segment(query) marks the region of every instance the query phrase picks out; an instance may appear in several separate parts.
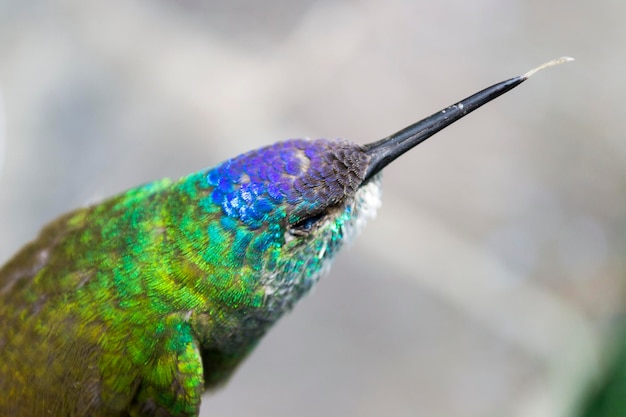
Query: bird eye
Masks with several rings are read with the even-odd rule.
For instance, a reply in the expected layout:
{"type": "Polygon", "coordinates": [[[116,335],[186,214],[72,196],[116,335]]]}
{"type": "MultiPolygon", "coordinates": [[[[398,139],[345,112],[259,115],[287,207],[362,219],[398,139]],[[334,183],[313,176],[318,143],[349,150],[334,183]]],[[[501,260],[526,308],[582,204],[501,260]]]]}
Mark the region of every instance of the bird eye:
{"type": "Polygon", "coordinates": [[[289,231],[292,235],[297,236],[305,236],[309,234],[313,229],[318,222],[326,217],[326,212],[322,212],[317,214],[303,219],[297,223],[292,226],[289,231]]]}

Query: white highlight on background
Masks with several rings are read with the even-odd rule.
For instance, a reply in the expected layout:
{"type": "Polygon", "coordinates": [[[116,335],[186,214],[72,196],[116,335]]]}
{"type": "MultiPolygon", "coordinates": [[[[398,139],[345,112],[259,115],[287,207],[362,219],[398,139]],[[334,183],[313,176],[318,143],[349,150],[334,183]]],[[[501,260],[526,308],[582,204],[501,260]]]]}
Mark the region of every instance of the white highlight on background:
{"type": "Polygon", "coordinates": [[[0,177],[1,179],[3,168],[3,164],[5,159],[6,127],[6,121],[4,109],[4,103],[3,99],[2,90],[0,86],[0,177]]]}

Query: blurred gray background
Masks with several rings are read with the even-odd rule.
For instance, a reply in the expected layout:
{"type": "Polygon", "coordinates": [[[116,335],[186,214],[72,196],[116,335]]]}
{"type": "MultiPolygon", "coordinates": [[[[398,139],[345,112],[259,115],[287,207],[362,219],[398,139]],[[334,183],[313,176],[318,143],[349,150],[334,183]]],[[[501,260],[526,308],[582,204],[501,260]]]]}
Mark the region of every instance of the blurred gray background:
{"type": "Polygon", "coordinates": [[[0,263],[35,236],[41,226],[63,212],[159,177],[178,177],[271,142],[294,137],[342,137],[365,143],[381,138],[480,89],[562,55],[573,55],[578,61],[539,73],[530,81],[429,140],[385,170],[384,206],[355,243],[341,253],[328,277],[271,331],[225,388],[204,398],[202,416],[420,416],[474,417],[478,416],[570,417],[609,359],[612,338],[623,311],[626,179],[623,107],[626,27],[623,23],[626,7],[621,1],[418,1],[398,0],[290,1],[110,0],[106,2],[0,0],[0,263]]]}

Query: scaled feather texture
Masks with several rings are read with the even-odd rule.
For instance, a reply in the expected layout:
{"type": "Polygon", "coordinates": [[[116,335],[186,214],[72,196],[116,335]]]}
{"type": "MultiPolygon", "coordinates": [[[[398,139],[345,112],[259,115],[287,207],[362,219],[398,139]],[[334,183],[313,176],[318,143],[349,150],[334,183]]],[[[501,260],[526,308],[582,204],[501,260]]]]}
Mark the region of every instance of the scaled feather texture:
{"type": "Polygon", "coordinates": [[[128,191],[99,204],[72,212],[51,223],[0,271],[0,416],[197,416],[202,391],[223,383],[269,327],[311,288],[348,235],[353,236],[365,217],[371,217],[379,203],[379,177],[362,182],[369,158],[361,146],[347,141],[291,140],[255,150],[174,182],[164,179],[128,191]]]}

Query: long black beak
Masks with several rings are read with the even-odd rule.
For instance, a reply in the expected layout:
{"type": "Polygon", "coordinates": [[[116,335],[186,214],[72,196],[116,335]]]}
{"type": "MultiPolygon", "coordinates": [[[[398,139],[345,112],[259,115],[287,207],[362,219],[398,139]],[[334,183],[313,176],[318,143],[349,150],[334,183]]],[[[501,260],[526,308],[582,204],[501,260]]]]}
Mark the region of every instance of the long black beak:
{"type": "Polygon", "coordinates": [[[458,102],[379,141],[365,145],[365,151],[371,157],[365,176],[365,180],[369,179],[401,155],[461,118],[494,99],[516,87],[538,71],[544,68],[573,60],[573,58],[563,57],[546,63],[529,71],[523,75],[512,78],[493,85],[458,102]]]}

